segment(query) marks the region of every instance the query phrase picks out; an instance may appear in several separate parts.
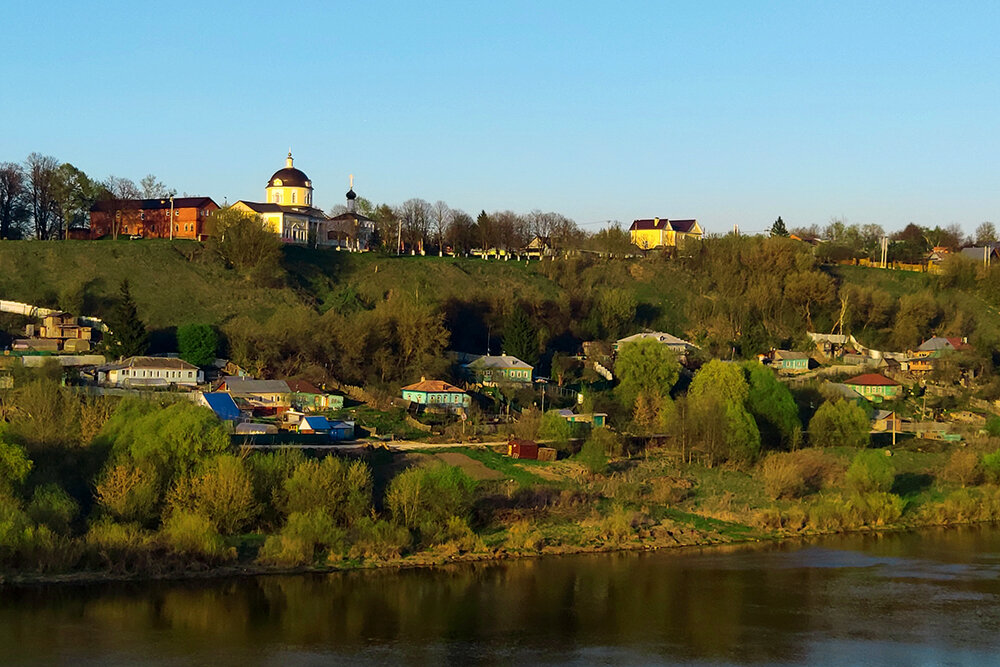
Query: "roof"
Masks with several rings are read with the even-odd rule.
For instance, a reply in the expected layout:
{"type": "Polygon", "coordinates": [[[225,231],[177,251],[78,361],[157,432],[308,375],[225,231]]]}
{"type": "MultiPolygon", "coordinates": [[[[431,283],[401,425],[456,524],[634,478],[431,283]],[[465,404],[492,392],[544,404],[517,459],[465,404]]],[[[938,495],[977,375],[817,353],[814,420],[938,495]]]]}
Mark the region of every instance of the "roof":
{"type": "Polygon", "coordinates": [[[311,182],[305,173],[298,169],[293,167],[285,167],[275,172],[269,180],[267,187],[311,187],[311,182]],[[280,186],[274,183],[278,178],[281,182],[280,186]]]}
{"type": "Polygon", "coordinates": [[[346,212],[329,218],[330,221],[339,222],[357,222],[372,221],[372,219],[358,213],[346,212]]]}
{"type": "Polygon", "coordinates": [[[801,360],[810,358],[807,353],[784,350],[775,350],[774,354],[775,358],[786,360],[801,360]]]}
{"type": "Polygon", "coordinates": [[[240,200],[235,204],[242,204],[257,213],[273,213],[296,214],[324,219],[328,218],[322,210],[312,207],[305,206],[285,205],[269,202],[253,202],[244,200],[240,200]]]}
{"type": "Polygon", "coordinates": [[[651,219],[635,219],[630,227],[630,231],[653,230],[672,230],[683,233],[690,233],[697,224],[697,220],[693,219],[683,220],[670,220],[666,218],[655,218],[651,219]]]}
{"type": "Polygon", "coordinates": [[[862,397],[857,391],[843,383],[838,383],[828,382],[823,385],[824,388],[828,388],[832,392],[840,396],[851,400],[856,399],[861,399],[862,397]]]}
{"type": "Polygon", "coordinates": [[[209,197],[176,197],[172,200],[169,198],[115,200],[111,199],[101,200],[94,203],[89,210],[93,212],[101,211],[105,212],[123,209],[148,210],[178,209],[187,208],[204,208],[210,205],[219,208],[217,204],[209,197]]]}
{"type": "Polygon", "coordinates": [[[668,333],[660,332],[642,332],[617,340],[616,344],[620,346],[625,343],[636,342],[643,339],[653,339],[660,343],[670,346],[681,346],[695,348],[693,344],[668,333]]]}
{"type": "Polygon", "coordinates": [[[105,370],[115,370],[140,368],[149,369],[184,370],[198,370],[197,366],[178,358],[169,357],[133,356],[119,362],[100,367],[105,370]]]}
{"type": "Polygon", "coordinates": [[[428,380],[422,379],[420,382],[402,387],[402,391],[411,391],[433,393],[442,393],[446,392],[457,393],[466,393],[462,390],[446,382],[438,380],[428,380]]]}
{"type": "Polygon", "coordinates": [[[498,356],[494,355],[483,355],[466,364],[466,368],[489,368],[512,369],[532,369],[533,367],[515,357],[506,354],[498,356]]]}
{"type": "Polygon", "coordinates": [[[304,416],[299,423],[299,430],[307,429],[317,431],[326,431],[331,429],[332,425],[326,417],[322,416],[304,416]]]}
{"type": "Polygon", "coordinates": [[[246,422],[236,425],[235,432],[239,434],[270,434],[277,433],[278,429],[276,425],[272,424],[246,422]]]}
{"type": "Polygon", "coordinates": [[[306,380],[287,380],[286,383],[290,391],[295,393],[314,394],[325,394],[325,392],[306,380]]]}
{"type": "Polygon", "coordinates": [[[289,386],[284,380],[261,380],[228,376],[222,379],[228,389],[228,393],[235,394],[246,394],[250,395],[272,393],[291,393],[289,386]]]}
{"type": "Polygon", "coordinates": [[[690,233],[693,228],[697,225],[697,221],[693,218],[688,220],[670,220],[670,225],[675,231],[683,233],[690,233]]]}
{"type": "Polygon", "coordinates": [[[858,386],[899,386],[899,383],[880,374],[873,373],[859,375],[846,381],[842,384],[858,386]]]}
{"type": "Polygon", "coordinates": [[[920,351],[959,350],[968,349],[971,347],[960,338],[956,337],[932,337],[921,344],[917,349],[920,351]]]}
{"type": "Polygon", "coordinates": [[[874,412],[874,420],[884,420],[890,417],[895,415],[894,411],[891,411],[879,409],[874,412]]]}
{"type": "Polygon", "coordinates": [[[240,418],[240,411],[232,397],[229,394],[221,392],[206,392],[201,395],[207,404],[220,419],[227,420],[235,420],[240,418]]]}

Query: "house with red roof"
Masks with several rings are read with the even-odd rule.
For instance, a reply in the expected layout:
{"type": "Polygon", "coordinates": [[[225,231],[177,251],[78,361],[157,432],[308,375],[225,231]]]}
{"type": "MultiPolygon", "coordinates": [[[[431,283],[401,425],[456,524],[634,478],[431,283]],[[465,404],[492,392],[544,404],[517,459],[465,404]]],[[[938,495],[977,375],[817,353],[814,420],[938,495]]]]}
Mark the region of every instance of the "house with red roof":
{"type": "Polygon", "coordinates": [[[933,337],[923,342],[916,350],[912,351],[908,360],[909,364],[909,371],[915,373],[924,373],[932,371],[935,364],[942,356],[950,353],[971,350],[966,338],[952,337],[933,337]]]}
{"type": "Polygon", "coordinates": [[[446,382],[438,380],[428,380],[422,377],[420,382],[409,385],[402,388],[402,398],[416,404],[452,412],[467,409],[471,404],[471,398],[466,392],[446,382]]]}
{"type": "Polygon", "coordinates": [[[641,249],[646,250],[661,247],[681,247],[687,239],[700,240],[703,235],[703,231],[696,219],[681,220],[673,220],[657,218],[634,220],[629,229],[631,242],[641,249]]]}
{"type": "Polygon", "coordinates": [[[900,395],[901,385],[897,382],[878,373],[866,373],[847,380],[842,383],[870,401],[875,402],[895,399],[900,395]]]}

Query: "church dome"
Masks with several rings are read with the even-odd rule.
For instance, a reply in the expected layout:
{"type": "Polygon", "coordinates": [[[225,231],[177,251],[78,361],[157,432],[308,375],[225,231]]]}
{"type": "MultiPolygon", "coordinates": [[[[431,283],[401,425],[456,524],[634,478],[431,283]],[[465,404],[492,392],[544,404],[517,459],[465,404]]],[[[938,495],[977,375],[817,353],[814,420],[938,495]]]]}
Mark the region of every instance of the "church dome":
{"type": "Polygon", "coordinates": [[[346,194],[346,198],[349,200],[355,200],[357,196],[353,189],[350,189],[346,194]]]}
{"type": "Polygon", "coordinates": [[[292,166],[292,156],[289,152],[286,162],[286,167],[277,171],[271,176],[267,187],[296,187],[311,188],[311,182],[305,173],[298,169],[292,166]]]}

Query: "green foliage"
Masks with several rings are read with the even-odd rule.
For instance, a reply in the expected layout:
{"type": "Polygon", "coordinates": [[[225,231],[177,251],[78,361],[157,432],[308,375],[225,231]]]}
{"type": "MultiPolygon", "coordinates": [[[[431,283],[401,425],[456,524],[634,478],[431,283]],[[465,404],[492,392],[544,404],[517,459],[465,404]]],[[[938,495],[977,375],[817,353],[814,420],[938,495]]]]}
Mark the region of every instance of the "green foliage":
{"type": "Polygon", "coordinates": [[[172,512],[163,524],[162,537],[167,547],[178,554],[214,562],[223,562],[235,559],[235,550],[226,547],[224,541],[209,518],[199,514],[183,511],[172,512]]]}
{"type": "Polygon", "coordinates": [[[106,349],[109,356],[120,359],[144,354],[148,346],[148,333],[145,325],[139,316],[138,309],[132,295],[128,279],[124,279],[120,284],[118,301],[107,321],[110,331],[106,345],[106,349]]]}
{"type": "Polygon", "coordinates": [[[775,453],[766,457],[760,467],[760,474],[768,494],[776,499],[786,498],[795,499],[820,490],[828,478],[836,474],[839,468],[835,459],[822,451],[811,449],[785,453],[775,453]]]}
{"type": "Polygon", "coordinates": [[[438,465],[428,468],[414,468],[405,471],[393,478],[386,492],[385,503],[393,518],[398,524],[419,532],[423,543],[434,543],[449,518],[453,516],[463,517],[470,511],[475,482],[457,467],[438,465]]]}
{"type": "Polygon", "coordinates": [[[992,416],[986,422],[984,428],[987,434],[993,437],[1000,437],[1000,416],[992,416]]]}
{"type": "Polygon", "coordinates": [[[633,330],[635,323],[636,311],[638,306],[636,296],[632,290],[618,287],[609,287],[601,290],[597,295],[596,306],[602,329],[606,337],[613,340],[625,335],[629,330],[633,330]]]}
{"type": "Polygon", "coordinates": [[[693,377],[688,394],[690,398],[697,401],[711,397],[717,399],[725,404],[742,404],[747,400],[749,393],[749,387],[744,372],[738,365],[715,359],[703,365],[693,377]]]}
{"type": "Polygon", "coordinates": [[[212,326],[207,324],[188,324],[178,327],[177,335],[179,354],[182,359],[197,366],[208,366],[215,360],[218,346],[218,336],[212,326]]]}
{"type": "Polygon", "coordinates": [[[551,410],[543,414],[538,429],[538,439],[552,441],[556,448],[565,450],[568,446],[570,440],[576,439],[585,436],[587,425],[580,423],[571,423],[559,414],[558,410],[551,410]]]}
{"type": "Polygon", "coordinates": [[[834,402],[827,401],[822,404],[809,422],[809,437],[812,444],[819,447],[842,446],[861,448],[868,445],[870,424],[867,416],[862,408],[851,401],[838,400],[834,402]]]}
{"type": "Polygon", "coordinates": [[[895,476],[895,470],[889,458],[882,451],[874,450],[864,450],[857,453],[853,459],[847,471],[846,480],[847,486],[858,493],[887,492],[891,489],[895,476]]]}
{"type": "Polygon", "coordinates": [[[76,501],[64,490],[56,484],[46,484],[35,489],[26,511],[29,517],[37,524],[44,525],[57,534],[68,534],[71,523],[79,512],[79,507],[76,501]]]}
{"type": "Polygon", "coordinates": [[[713,463],[728,460],[743,464],[753,462],[760,450],[760,433],[753,418],[745,406],[749,393],[749,386],[740,365],[713,360],[704,365],[694,376],[688,394],[687,402],[690,407],[690,430],[694,440],[709,457],[713,463]]]}
{"type": "Polygon", "coordinates": [[[176,481],[168,499],[173,511],[188,511],[208,518],[221,533],[227,535],[237,534],[249,526],[259,513],[259,507],[255,500],[252,481],[242,458],[229,454],[224,454],[215,457],[205,464],[200,474],[180,478],[176,481]]]}
{"type": "Polygon", "coordinates": [[[292,475],[284,484],[285,498],[285,509],[289,514],[316,511],[326,514],[337,525],[345,525],[367,514],[371,510],[372,494],[372,479],[370,470],[366,464],[360,461],[347,463],[335,456],[328,456],[320,461],[306,461],[298,465],[292,475]]]}
{"type": "Polygon", "coordinates": [[[797,446],[801,436],[801,423],[799,419],[797,407],[791,393],[786,385],[780,382],[770,369],[758,363],[749,362],[745,364],[749,385],[749,392],[746,401],[747,408],[756,421],[762,440],[767,444],[789,448],[797,446]]]}
{"type": "Polygon", "coordinates": [[[504,323],[503,336],[503,343],[504,353],[518,358],[532,366],[536,365],[538,360],[538,333],[523,307],[519,305],[514,307],[504,323]]]}
{"type": "Polygon", "coordinates": [[[124,522],[147,523],[156,515],[160,497],[157,478],[154,472],[144,470],[132,465],[113,465],[106,469],[95,484],[95,499],[99,508],[109,517],[124,522]]]}
{"type": "Polygon", "coordinates": [[[228,207],[213,212],[205,222],[209,235],[208,250],[217,255],[227,266],[232,268],[248,279],[261,282],[267,285],[279,284],[284,274],[281,264],[281,243],[278,236],[269,227],[268,223],[259,215],[228,207]]]}
{"type": "Polygon", "coordinates": [[[332,516],[321,509],[313,509],[290,514],[286,523],[279,534],[268,537],[260,553],[260,561],[267,563],[284,566],[298,566],[312,564],[316,559],[320,550],[327,549],[336,552],[344,551],[346,532],[337,526],[332,516]]]}
{"type": "Polygon", "coordinates": [[[1000,450],[982,455],[981,468],[983,472],[991,482],[996,483],[1000,482],[1000,450]]]}
{"type": "Polygon", "coordinates": [[[412,538],[409,530],[404,527],[391,522],[366,516],[353,523],[350,532],[350,546],[347,557],[354,558],[385,559],[396,558],[404,554],[411,544],[412,538]]]}
{"type": "Polygon", "coordinates": [[[675,354],[664,345],[652,339],[641,339],[637,341],[623,344],[619,349],[615,367],[615,374],[619,382],[617,390],[624,405],[632,407],[638,395],[643,392],[662,397],[667,396],[679,377],[680,367],[675,354]]]}
{"type": "Polygon", "coordinates": [[[284,491],[286,480],[290,478],[296,469],[305,459],[301,449],[282,449],[272,453],[253,452],[246,460],[251,475],[256,502],[261,508],[261,520],[265,526],[276,527],[281,521],[279,509],[285,506],[284,491]]]}
{"type": "Polygon", "coordinates": [[[605,447],[604,437],[600,434],[607,429],[596,429],[584,442],[579,453],[575,457],[578,461],[582,462],[592,474],[603,474],[607,469],[608,463],[608,459],[605,447]]]}
{"type": "Polygon", "coordinates": [[[24,448],[6,440],[4,434],[0,431],[0,495],[9,494],[23,482],[31,470],[33,465],[24,448]]]}
{"type": "Polygon", "coordinates": [[[149,568],[159,557],[154,552],[152,535],[136,523],[116,523],[107,516],[92,524],[83,538],[84,551],[90,564],[95,567],[103,567],[115,572],[132,571],[141,568],[149,568]]]}
{"type": "Polygon", "coordinates": [[[780,215],[773,224],[769,233],[773,236],[787,237],[789,234],[785,224],[780,215]]]}
{"type": "Polygon", "coordinates": [[[42,377],[38,377],[18,385],[13,392],[13,403],[19,408],[11,413],[5,429],[5,437],[25,446],[32,455],[43,450],[50,450],[78,445],[80,437],[80,400],[69,388],[60,386],[58,380],[42,377]]]}

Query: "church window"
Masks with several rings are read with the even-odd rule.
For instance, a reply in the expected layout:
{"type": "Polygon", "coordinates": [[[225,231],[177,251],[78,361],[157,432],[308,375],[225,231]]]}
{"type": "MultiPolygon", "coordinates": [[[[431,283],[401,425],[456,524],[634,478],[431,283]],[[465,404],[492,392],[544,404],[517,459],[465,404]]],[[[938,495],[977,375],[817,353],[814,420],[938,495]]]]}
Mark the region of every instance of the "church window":
{"type": "Polygon", "coordinates": [[[281,203],[281,192],[277,192],[273,194],[273,202],[276,203],[281,203]]]}
{"type": "Polygon", "coordinates": [[[274,186],[276,187],[280,187],[282,186],[282,182],[281,179],[275,179],[274,182],[274,186]]]}
{"type": "Polygon", "coordinates": [[[291,196],[291,203],[293,204],[297,203],[297,193],[296,191],[292,191],[291,196]]]}

